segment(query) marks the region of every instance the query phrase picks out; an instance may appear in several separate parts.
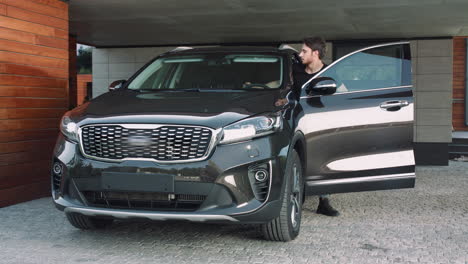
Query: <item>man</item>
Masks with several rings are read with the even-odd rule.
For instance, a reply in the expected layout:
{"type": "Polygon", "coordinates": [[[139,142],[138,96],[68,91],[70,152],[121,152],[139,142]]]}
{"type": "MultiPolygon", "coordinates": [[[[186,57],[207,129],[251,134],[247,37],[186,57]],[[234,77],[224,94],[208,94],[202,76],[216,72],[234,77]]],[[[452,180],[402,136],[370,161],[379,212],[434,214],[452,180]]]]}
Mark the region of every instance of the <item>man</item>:
{"type": "MultiPolygon", "coordinates": [[[[322,60],[326,52],[326,44],[323,38],[317,37],[304,38],[301,51],[299,54],[302,64],[295,64],[293,68],[293,77],[294,81],[293,92],[296,96],[300,96],[301,87],[308,81],[327,66],[322,60]]],[[[339,212],[330,205],[328,195],[321,195],[319,198],[319,204],[316,212],[319,214],[323,214],[329,216],[338,216],[339,212]]]]}

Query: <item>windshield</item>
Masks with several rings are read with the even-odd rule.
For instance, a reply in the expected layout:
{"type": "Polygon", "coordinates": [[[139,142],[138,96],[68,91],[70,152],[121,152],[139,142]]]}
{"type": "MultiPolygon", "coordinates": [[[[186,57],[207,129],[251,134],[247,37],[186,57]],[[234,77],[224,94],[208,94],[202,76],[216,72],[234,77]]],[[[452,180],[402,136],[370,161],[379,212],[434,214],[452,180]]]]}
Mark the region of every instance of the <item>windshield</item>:
{"type": "Polygon", "coordinates": [[[214,53],[210,54],[196,55],[174,56],[166,57],[157,59],[142,71],[128,86],[129,89],[142,90],[149,90],[170,89],[174,90],[223,89],[243,89],[247,90],[254,89],[272,89],[279,88],[283,82],[282,77],[282,58],[279,56],[255,54],[235,54],[214,53]]]}

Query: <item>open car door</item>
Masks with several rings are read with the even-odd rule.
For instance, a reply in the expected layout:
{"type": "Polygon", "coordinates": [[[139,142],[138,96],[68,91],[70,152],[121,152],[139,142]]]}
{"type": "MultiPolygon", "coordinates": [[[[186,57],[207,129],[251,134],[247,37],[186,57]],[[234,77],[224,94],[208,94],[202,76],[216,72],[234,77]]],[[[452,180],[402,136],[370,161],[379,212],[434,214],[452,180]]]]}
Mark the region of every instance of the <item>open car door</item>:
{"type": "Polygon", "coordinates": [[[307,194],[320,194],[405,188],[415,187],[415,165],[413,149],[413,95],[411,79],[411,60],[409,42],[379,45],[362,49],[342,57],[323,70],[302,87],[300,102],[304,114],[298,119],[297,128],[305,135],[307,164],[305,174],[307,194]],[[331,77],[336,83],[337,91],[330,95],[316,95],[305,92],[314,84],[313,80],[322,77],[331,77]]]}

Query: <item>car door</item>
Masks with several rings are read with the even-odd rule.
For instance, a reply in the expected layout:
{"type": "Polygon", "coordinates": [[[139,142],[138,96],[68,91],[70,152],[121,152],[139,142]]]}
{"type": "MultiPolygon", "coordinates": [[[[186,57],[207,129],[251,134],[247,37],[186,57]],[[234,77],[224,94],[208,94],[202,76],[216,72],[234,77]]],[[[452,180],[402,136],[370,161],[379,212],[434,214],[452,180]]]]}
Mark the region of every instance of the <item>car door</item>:
{"type": "Polygon", "coordinates": [[[409,42],[379,45],[359,50],[343,57],[323,70],[302,87],[299,105],[302,110],[297,121],[296,130],[304,135],[306,144],[305,151],[306,167],[305,165],[306,188],[307,194],[320,194],[406,188],[414,188],[415,178],[415,168],[413,148],[413,95],[411,79],[411,67],[409,42]],[[331,77],[337,82],[337,91],[330,95],[313,95],[305,93],[311,80],[320,77],[331,77]]]}

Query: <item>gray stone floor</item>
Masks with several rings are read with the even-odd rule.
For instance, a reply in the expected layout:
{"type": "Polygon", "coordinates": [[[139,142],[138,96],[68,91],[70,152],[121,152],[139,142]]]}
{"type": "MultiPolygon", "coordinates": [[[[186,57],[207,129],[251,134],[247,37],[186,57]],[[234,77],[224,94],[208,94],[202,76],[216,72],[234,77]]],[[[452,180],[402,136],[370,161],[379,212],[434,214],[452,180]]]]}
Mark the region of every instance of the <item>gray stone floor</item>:
{"type": "Polygon", "coordinates": [[[450,162],[450,167],[417,167],[417,185],[416,189],[332,195],[332,202],[341,213],[341,217],[333,218],[314,214],[318,199],[312,197],[306,202],[301,235],[290,243],[279,243],[263,241],[258,232],[248,226],[196,224],[190,223],[143,222],[139,223],[118,222],[109,229],[98,231],[80,231],[70,226],[63,213],[54,208],[49,197],[0,209],[0,263],[211,263],[423,263],[468,263],[468,162],[450,162]]]}

